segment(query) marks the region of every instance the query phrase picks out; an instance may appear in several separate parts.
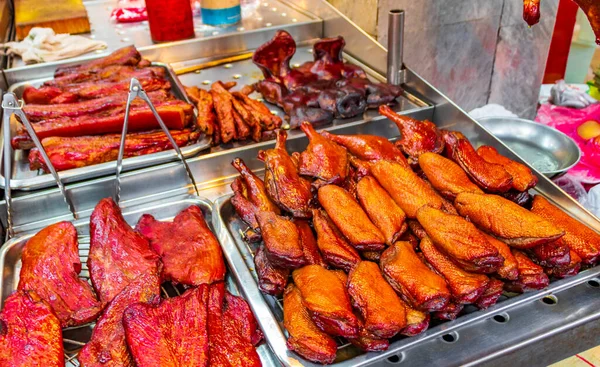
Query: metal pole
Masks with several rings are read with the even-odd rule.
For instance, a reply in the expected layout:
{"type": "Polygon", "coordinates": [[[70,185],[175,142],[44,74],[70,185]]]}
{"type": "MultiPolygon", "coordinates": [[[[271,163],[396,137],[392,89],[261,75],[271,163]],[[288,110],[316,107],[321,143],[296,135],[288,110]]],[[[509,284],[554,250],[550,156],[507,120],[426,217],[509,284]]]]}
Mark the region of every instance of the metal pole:
{"type": "Polygon", "coordinates": [[[404,18],[405,12],[402,10],[395,9],[389,11],[388,18],[388,48],[387,71],[387,79],[388,83],[395,85],[401,84],[401,72],[403,65],[403,49],[404,27],[404,18]]]}

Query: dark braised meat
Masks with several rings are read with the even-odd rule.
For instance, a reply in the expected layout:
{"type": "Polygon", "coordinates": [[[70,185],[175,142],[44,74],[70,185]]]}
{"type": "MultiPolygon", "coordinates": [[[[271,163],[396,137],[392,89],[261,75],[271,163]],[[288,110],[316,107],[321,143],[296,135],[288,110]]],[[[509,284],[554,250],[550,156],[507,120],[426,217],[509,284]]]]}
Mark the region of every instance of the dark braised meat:
{"type": "Polygon", "coordinates": [[[373,162],[381,160],[385,160],[394,161],[408,167],[408,163],[401,150],[387,139],[383,137],[372,135],[337,135],[323,130],[321,134],[330,140],[346,148],[351,154],[364,161],[373,162]]]}
{"type": "Polygon", "coordinates": [[[299,232],[295,224],[287,218],[278,215],[272,212],[260,212],[257,216],[265,248],[265,252],[270,263],[277,267],[292,269],[298,268],[306,264],[306,260],[304,254],[299,232]]]}
{"type": "Polygon", "coordinates": [[[544,269],[540,266],[536,264],[526,256],[523,252],[513,249],[513,254],[517,260],[519,269],[519,278],[515,281],[505,283],[504,288],[509,291],[521,293],[526,291],[543,289],[549,285],[549,277],[544,273],[544,269]]]}

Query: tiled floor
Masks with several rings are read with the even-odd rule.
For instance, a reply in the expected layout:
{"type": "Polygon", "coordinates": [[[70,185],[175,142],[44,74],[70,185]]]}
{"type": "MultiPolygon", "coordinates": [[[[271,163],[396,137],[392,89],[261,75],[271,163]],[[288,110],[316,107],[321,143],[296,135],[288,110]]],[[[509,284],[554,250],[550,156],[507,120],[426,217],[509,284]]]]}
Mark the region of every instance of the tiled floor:
{"type": "Polygon", "coordinates": [[[598,346],[561,361],[551,365],[548,367],[600,367],[600,346],[598,346]]]}

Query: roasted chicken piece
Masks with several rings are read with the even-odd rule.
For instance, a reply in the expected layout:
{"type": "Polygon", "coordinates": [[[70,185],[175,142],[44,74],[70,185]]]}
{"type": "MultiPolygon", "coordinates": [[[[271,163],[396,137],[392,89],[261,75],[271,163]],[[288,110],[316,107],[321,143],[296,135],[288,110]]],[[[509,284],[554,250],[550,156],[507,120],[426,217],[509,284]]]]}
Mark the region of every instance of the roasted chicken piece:
{"type": "Polygon", "coordinates": [[[442,198],[436,193],[434,189],[419,177],[409,168],[394,162],[380,160],[371,166],[372,173],[379,183],[390,195],[400,208],[404,211],[408,218],[416,218],[417,210],[423,206],[427,205],[438,209],[442,207],[442,198]]]}
{"type": "Polygon", "coordinates": [[[299,176],[295,163],[286,150],[285,146],[287,137],[287,133],[281,129],[277,131],[275,148],[264,151],[260,150],[258,158],[265,162],[265,184],[269,195],[272,200],[284,210],[291,213],[294,217],[307,218],[311,217],[310,204],[312,199],[311,186],[310,182],[299,176]]]}
{"type": "Polygon", "coordinates": [[[433,187],[444,197],[448,199],[453,200],[459,193],[463,192],[484,193],[481,189],[471,181],[463,169],[457,164],[451,160],[444,157],[438,154],[427,152],[419,155],[418,162],[420,167],[433,187]]]}
{"type": "Polygon", "coordinates": [[[460,312],[464,309],[464,304],[458,304],[453,302],[449,302],[444,309],[432,313],[432,317],[439,320],[449,320],[447,321],[455,320],[460,312]]]}
{"type": "Polygon", "coordinates": [[[160,256],[163,266],[162,279],[178,283],[195,286],[205,283],[211,283],[223,280],[226,272],[220,244],[206,223],[201,209],[197,206],[193,205],[180,212],[172,222],[159,222],[153,216],[146,214],[141,217],[136,226],[136,231],[143,235],[149,242],[152,249],[160,256]]]}
{"type": "Polygon", "coordinates": [[[317,133],[309,122],[304,121],[299,128],[308,136],[309,143],[305,151],[300,154],[298,165],[298,170],[301,175],[308,176],[317,179],[317,186],[324,184],[340,184],[348,177],[349,167],[348,154],[346,149],[317,133]]]}
{"type": "Polygon", "coordinates": [[[438,273],[444,277],[451,293],[453,303],[460,304],[467,304],[474,303],[484,292],[487,288],[490,281],[488,277],[482,274],[469,273],[458,266],[449,258],[437,248],[429,238],[426,237],[420,241],[420,248],[422,253],[427,261],[438,273]]]}
{"type": "Polygon", "coordinates": [[[108,305],[96,323],[90,340],[78,354],[78,360],[83,367],[131,367],[135,366],[133,358],[130,353],[125,338],[125,331],[123,325],[123,313],[128,306],[138,303],[144,304],[148,303],[157,304],[160,300],[160,274],[155,271],[144,273],[127,285],[108,305]]]}
{"type": "Polygon", "coordinates": [[[595,264],[600,258],[600,234],[570,216],[538,194],[533,201],[532,212],[544,218],[566,233],[561,239],[567,246],[581,258],[583,264],[595,264]]]}
{"type": "Polygon", "coordinates": [[[570,253],[570,261],[568,264],[559,266],[552,267],[548,267],[544,269],[547,275],[552,276],[556,278],[564,278],[569,276],[573,276],[579,273],[581,266],[582,261],[580,257],[575,252],[571,250],[570,253]]]}
{"type": "Polygon", "coordinates": [[[454,204],[460,215],[466,217],[481,229],[495,236],[512,247],[522,249],[531,248],[557,239],[563,236],[565,232],[556,225],[537,214],[526,209],[506,199],[496,195],[465,193],[460,193],[455,200],[454,204]]]}
{"type": "Polygon", "coordinates": [[[327,270],[321,266],[317,265],[308,265],[300,269],[295,270],[292,274],[293,279],[301,294],[304,306],[308,309],[310,315],[315,324],[322,330],[331,335],[347,337],[354,337],[358,336],[359,328],[358,320],[353,313],[345,283],[336,275],[335,271],[327,270]]]}
{"type": "Polygon", "coordinates": [[[425,206],[417,210],[417,219],[433,242],[441,251],[461,267],[465,270],[481,273],[492,273],[498,270],[502,266],[504,259],[496,248],[489,243],[486,238],[473,224],[461,217],[456,215],[448,214],[438,209],[425,206]]]}
{"type": "Polygon", "coordinates": [[[405,336],[415,336],[425,331],[429,326],[430,318],[430,314],[414,309],[407,305],[406,307],[407,325],[400,333],[405,336]]]}
{"type": "Polygon", "coordinates": [[[259,246],[255,253],[254,260],[260,289],[265,293],[275,296],[280,296],[283,292],[288,281],[290,273],[289,269],[278,268],[272,265],[267,257],[264,246],[259,246]]]}
{"type": "Polygon", "coordinates": [[[379,108],[379,113],[387,117],[396,124],[401,134],[401,138],[396,142],[396,146],[400,147],[404,153],[409,156],[409,161],[412,165],[417,163],[420,155],[427,152],[440,153],[444,150],[444,141],[442,138],[442,134],[432,122],[426,120],[420,121],[404,115],[400,115],[396,113],[387,105],[381,105],[379,108]]]}
{"type": "Polygon", "coordinates": [[[511,251],[509,246],[503,242],[499,240],[494,237],[482,232],[489,244],[490,244],[496,248],[501,256],[505,259],[503,263],[497,270],[497,275],[501,278],[507,280],[516,280],[519,274],[517,261],[511,251]]]}
{"type": "Polygon", "coordinates": [[[501,193],[506,192],[512,188],[512,177],[502,165],[488,162],[479,156],[469,141],[461,133],[445,131],[444,136],[446,144],[446,154],[460,166],[475,183],[488,192],[494,192],[501,193]]]}
{"type": "Polygon", "coordinates": [[[80,325],[94,320],[102,310],[102,305],[96,298],[89,284],[78,276],[81,270],[76,229],[71,222],[59,222],[43,229],[27,241],[21,257],[22,264],[19,276],[18,290],[35,291],[38,296],[50,304],[60,322],[62,327],[80,325]]]}
{"type": "Polygon", "coordinates": [[[320,134],[328,139],[344,147],[354,156],[364,161],[373,162],[381,160],[385,160],[394,161],[408,167],[408,163],[401,150],[387,139],[383,137],[372,135],[337,135],[324,131],[320,134]]]}
{"type": "Polygon", "coordinates": [[[571,249],[565,244],[564,236],[557,240],[531,248],[527,252],[531,259],[539,265],[545,267],[558,267],[568,265],[571,261],[570,255],[571,249]]]}
{"type": "Polygon", "coordinates": [[[317,244],[325,262],[333,267],[342,269],[348,272],[361,260],[360,256],[354,247],[349,244],[338,230],[324,211],[315,209],[313,212],[313,225],[317,234],[317,244]]]}
{"type": "Polygon", "coordinates": [[[308,221],[301,219],[294,219],[293,221],[296,226],[298,230],[303,251],[306,262],[307,265],[312,264],[320,265],[327,268],[327,265],[320,253],[318,246],[317,241],[308,221]]]}
{"type": "Polygon", "coordinates": [[[394,245],[385,250],[380,259],[380,266],[385,278],[400,296],[414,308],[425,311],[435,311],[443,309],[452,297],[444,279],[430,270],[421,260],[413,249],[411,244],[407,242],[396,242],[394,245]]]}
{"type": "Polygon", "coordinates": [[[208,285],[203,284],[198,287],[190,289],[180,296],[163,300],[160,304],[138,303],[130,306],[123,312],[123,323],[128,346],[137,366],[159,367],[192,366],[206,366],[209,359],[209,339],[207,329],[207,311],[208,285]]]}
{"type": "Polygon", "coordinates": [[[356,195],[359,202],[368,215],[369,218],[384,236],[387,244],[391,245],[407,230],[406,217],[404,212],[394,201],[378,182],[375,178],[368,176],[361,179],[357,184],[356,195]]]}
{"type": "MultiPolygon", "coordinates": [[[[389,341],[386,339],[379,338],[373,335],[366,330],[362,324],[359,327],[359,333],[357,337],[353,338],[348,338],[348,341],[353,345],[363,351],[368,352],[373,352],[384,351],[389,348],[389,341]]],[[[360,319],[359,322],[360,325],[360,319]]]]}
{"type": "Polygon", "coordinates": [[[3,309],[0,313],[0,366],[13,367],[65,367],[64,353],[62,337],[61,323],[49,304],[32,291],[18,290],[6,298],[3,309]]]}
{"type": "Polygon", "coordinates": [[[257,214],[257,219],[260,227],[265,248],[266,255],[272,265],[277,267],[293,269],[301,267],[307,263],[304,254],[299,232],[295,224],[290,220],[271,212],[261,212],[257,214]]]}
{"type": "Polygon", "coordinates": [[[504,287],[507,291],[522,293],[531,290],[537,290],[542,289],[548,286],[549,282],[548,276],[544,273],[544,269],[540,266],[536,264],[521,251],[513,249],[513,254],[517,260],[519,268],[519,278],[515,281],[505,283],[504,287]]]}
{"type": "Polygon", "coordinates": [[[474,304],[480,309],[486,309],[497,303],[498,299],[499,299],[503,292],[504,282],[494,278],[491,278],[485,291],[481,296],[474,304]]]}
{"type": "Polygon", "coordinates": [[[280,209],[269,197],[263,181],[251,171],[243,161],[239,158],[235,158],[232,162],[233,167],[240,173],[239,180],[231,185],[234,195],[231,200],[231,202],[238,215],[254,230],[258,230],[259,228],[256,216],[260,211],[270,211],[276,214],[280,214],[280,209]]]}
{"type": "Polygon", "coordinates": [[[364,323],[364,329],[370,334],[378,338],[390,338],[395,335],[407,325],[406,320],[405,307],[393,289],[386,281],[383,277],[377,263],[366,261],[362,261],[349,273],[347,288],[354,308],[357,309],[364,323]]]}
{"type": "Polygon", "coordinates": [[[157,271],[160,263],[159,256],[152,251],[147,240],[141,235],[133,230],[125,221],[119,208],[112,199],[106,198],[99,201],[90,218],[90,249],[87,263],[90,273],[90,278],[97,295],[103,303],[108,303],[130,283],[141,274],[157,271]]]}
{"type": "Polygon", "coordinates": [[[289,284],[285,290],[283,301],[283,308],[284,326],[288,332],[289,336],[287,341],[287,345],[290,350],[294,351],[304,358],[313,362],[325,364],[331,364],[335,360],[337,349],[337,345],[334,339],[317,327],[310,317],[309,312],[303,304],[302,296],[298,288],[293,284],[289,284]]]}
{"type": "Polygon", "coordinates": [[[512,160],[500,154],[494,147],[488,146],[482,146],[477,149],[477,154],[485,160],[486,162],[501,165],[512,177],[512,188],[521,192],[526,191],[533,187],[537,184],[538,180],[528,167],[522,164],[512,160]]]}
{"type": "Polygon", "coordinates": [[[359,250],[372,251],[377,251],[385,248],[385,238],[379,229],[374,225],[358,203],[347,191],[340,187],[335,185],[326,185],[318,189],[318,200],[341,233],[346,237],[352,246],[359,250]]]}

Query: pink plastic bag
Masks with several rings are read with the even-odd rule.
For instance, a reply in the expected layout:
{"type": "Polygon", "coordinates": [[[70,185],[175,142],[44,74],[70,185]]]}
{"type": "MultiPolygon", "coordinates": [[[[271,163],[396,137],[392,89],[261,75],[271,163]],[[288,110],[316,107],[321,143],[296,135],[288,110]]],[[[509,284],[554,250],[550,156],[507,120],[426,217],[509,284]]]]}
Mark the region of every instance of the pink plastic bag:
{"type": "Polygon", "coordinates": [[[564,133],[573,139],[581,149],[582,157],[579,163],[569,171],[570,176],[577,179],[581,182],[589,184],[600,183],[600,145],[597,139],[584,140],[577,134],[577,127],[583,123],[591,120],[600,121],[600,103],[596,103],[582,109],[576,109],[548,104],[543,104],[539,109],[535,121],[552,127],[564,133]]]}

